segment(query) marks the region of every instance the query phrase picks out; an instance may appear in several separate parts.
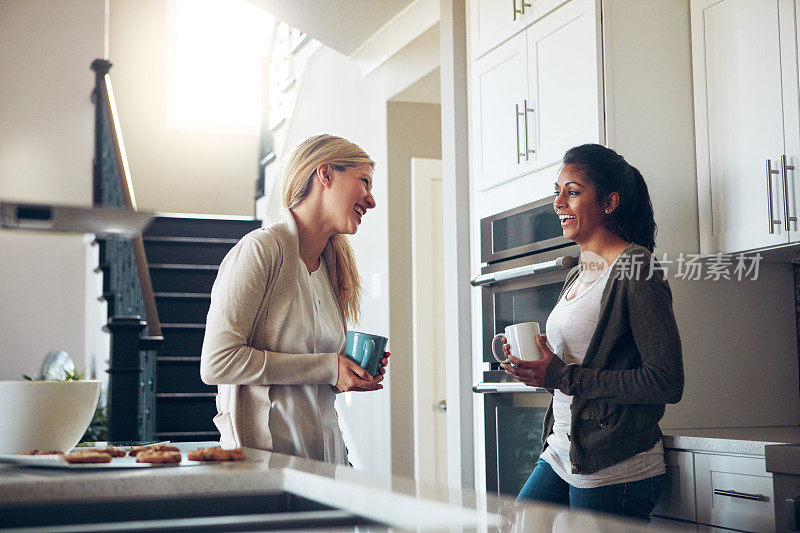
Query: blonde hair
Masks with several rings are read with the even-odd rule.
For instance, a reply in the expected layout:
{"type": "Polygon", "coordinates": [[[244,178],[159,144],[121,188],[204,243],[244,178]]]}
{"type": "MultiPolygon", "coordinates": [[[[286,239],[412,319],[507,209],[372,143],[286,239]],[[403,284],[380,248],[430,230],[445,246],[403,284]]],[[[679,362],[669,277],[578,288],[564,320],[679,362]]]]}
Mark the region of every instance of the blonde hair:
{"type": "MultiPolygon", "coordinates": [[[[284,164],[283,174],[282,195],[283,207],[289,210],[297,206],[307,197],[311,190],[316,169],[320,164],[327,163],[336,170],[366,165],[374,167],[375,163],[364,150],[355,144],[343,138],[325,134],[310,137],[297,145],[284,164]]],[[[357,270],[353,251],[345,234],[335,234],[330,239],[338,280],[338,292],[337,297],[344,320],[352,324],[358,321],[362,291],[362,280],[357,270]]]]}

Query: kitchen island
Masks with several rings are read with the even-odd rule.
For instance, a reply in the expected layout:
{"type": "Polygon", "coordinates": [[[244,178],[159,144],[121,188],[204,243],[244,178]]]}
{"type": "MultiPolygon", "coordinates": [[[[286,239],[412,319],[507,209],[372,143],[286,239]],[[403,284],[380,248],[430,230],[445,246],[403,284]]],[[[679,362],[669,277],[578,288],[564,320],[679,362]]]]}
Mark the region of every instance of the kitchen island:
{"type": "MultiPolygon", "coordinates": [[[[162,530],[194,528],[209,531],[321,528],[339,531],[406,531],[438,531],[445,530],[474,531],[658,531],[660,526],[645,527],[635,522],[541,504],[517,505],[513,500],[478,494],[469,491],[422,485],[409,479],[385,476],[341,466],[246,448],[246,461],[206,464],[190,464],[186,461],[180,466],[128,469],[64,470],[25,467],[7,464],[0,466],[0,527],[32,527],[39,531],[57,525],[57,531],[80,531],[107,530],[116,528],[162,530]]],[[[184,454],[187,450],[215,443],[178,443],[184,454]]]]}

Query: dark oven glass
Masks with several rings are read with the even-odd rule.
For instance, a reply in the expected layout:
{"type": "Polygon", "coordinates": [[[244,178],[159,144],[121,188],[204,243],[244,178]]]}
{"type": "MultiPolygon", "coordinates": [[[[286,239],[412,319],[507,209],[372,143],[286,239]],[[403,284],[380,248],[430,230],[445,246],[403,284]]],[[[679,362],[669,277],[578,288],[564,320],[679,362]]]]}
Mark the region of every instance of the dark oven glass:
{"type": "Polygon", "coordinates": [[[549,203],[542,206],[519,213],[505,218],[501,218],[492,222],[492,253],[497,253],[530,244],[545,241],[562,236],[562,230],[558,217],[549,203]]]}
{"type": "Polygon", "coordinates": [[[492,264],[509,259],[569,245],[569,241],[564,238],[558,217],[553,208],[553,196],[481,219],[481,262],[488,264],[492,264]]]}
{"type": "Polygon", "coordinates": [[[495,319],[494,330],[501,333],[508,325],[524,322],[539,322],[542,334],[545,333],[547,317],[555,306],[563,283],[559,282],[551,284],[538,286],[495,294],[495,319]]]}

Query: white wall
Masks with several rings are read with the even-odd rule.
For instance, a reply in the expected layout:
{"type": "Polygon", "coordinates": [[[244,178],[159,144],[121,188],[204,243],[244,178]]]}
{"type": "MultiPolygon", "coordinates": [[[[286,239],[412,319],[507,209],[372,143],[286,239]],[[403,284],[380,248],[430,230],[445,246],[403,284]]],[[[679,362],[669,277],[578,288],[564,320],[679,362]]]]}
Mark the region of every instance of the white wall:
{"type": "Polygon", "coordinates": [[[390,200],[388,218],[390,228],[388,249],[391,339],[392,345],[398,356],[392,358],[391,424],[392,454],[392,474],[414,478],[414,456],[413,352],[412,213],[411,157],[441,159],[441,106],[429,104],[389,102],[387,107],[388,149],[388,168],[391,178],[387,185],[390,200]]]}
{"type": "MultiPolygon", "coordinates": [[[[103,56],[104,32],[104,0],[72,0],[68,2],[45,0],[3,0],[0,4],[0,170],[0,198],[26,201],[91,205],[94,108],[89,98],[95,82],[89,63],[103,56]]],[[[92,322],[100,315],[98,304],[87,301],[86,292],[88,271],[87,256],[91,254],[82,237],[17,231],[0,230],[0,379],[19,379],[22,373],[35,374],[49,350],[67,349],[80,369],[89,366],[88,359],[97,355],[96,350],[102,348],[102,336],[98,327],[87,339],[87,309],[91,308],[92,322]]]]}
{"type": "Polygon", "coordinates": [[[254,212],[255,179],[257,175],[258,149],[258,136],[175,131],[166,129],[168,30],[168,0],[111,0],[109,41],[112,79],[137,202],[140,210],[252,216],[254,212]]]}

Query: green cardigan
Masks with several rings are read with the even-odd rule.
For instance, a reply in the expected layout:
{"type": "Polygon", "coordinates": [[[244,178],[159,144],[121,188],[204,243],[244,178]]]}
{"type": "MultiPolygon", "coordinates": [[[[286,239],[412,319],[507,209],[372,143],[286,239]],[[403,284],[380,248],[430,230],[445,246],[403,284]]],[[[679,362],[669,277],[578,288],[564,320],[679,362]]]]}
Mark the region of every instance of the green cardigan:
{"type": "MultiPolygon", "coordinates": [[[[663,416],[666,403],[677,403],[682,395],[684,383],[681,343],[673,312],[671,290],[660,270],[655,269],[650,280],[646,279],[650,273],[651,253],[643,247],[631,243],[623,252],[613,268],[603,293],[599,319],[582,364],[566,364],[556,354],[549,363],[544,378],[544,387],[574,396],[571,406],[570,459],[573,473],[589,474],[622,461],[653,447],[663,436],[657,423],[663,416]],[[641,265],[641,276],[630,276],[632,263],[641,265]]],[[[552,400],[544,421],[543,446],[553,430],[552,400]]],[[[581,271],[580,264],[569,272],[560,296],[581,271]]]]}

